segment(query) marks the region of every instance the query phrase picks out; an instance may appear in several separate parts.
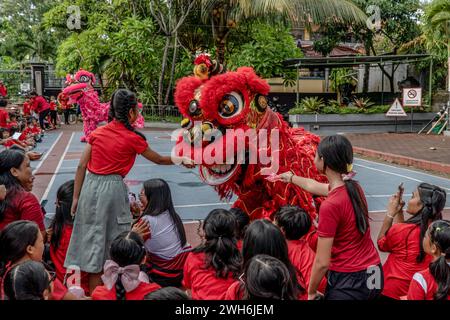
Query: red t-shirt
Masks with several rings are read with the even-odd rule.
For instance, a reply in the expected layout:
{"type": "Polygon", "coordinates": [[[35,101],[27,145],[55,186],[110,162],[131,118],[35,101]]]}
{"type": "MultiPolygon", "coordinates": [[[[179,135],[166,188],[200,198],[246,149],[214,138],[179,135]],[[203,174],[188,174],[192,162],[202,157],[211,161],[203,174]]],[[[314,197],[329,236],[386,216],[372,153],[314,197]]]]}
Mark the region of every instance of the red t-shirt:
{"type": "MultiPolygon", "coordinates": [[[[416,273],[415,273],[410,284],[407,296],[407,300],[434,300],[434,294],[438,291],[438,286],[434,278],[430,272],[428,268],[424,270],[416,273]]],[[[450,300],[450,294],[449,292],[447,300],[450,300]]]]}
{"type": "Polygon", "coordinates": [[[19,191],[15,196],[10,205],[5,210],[3,219],[0,222],[0,231],[4,229],[9,223],[19,220],[27,220],[36,222],[40,230],[45,230],[44,221],[44,215],[42,211],[41,207],[35,195],[30,192],[23,191],[19,191]]]}
{"type": "Polygon", "coordinates": [[[20,141],[24,141],[33,135],[33,129],[28,127],[26,127],[23,131],[20,137],[19,138],[20,141]]]}
{"type": "Polygon", "coordinates": [[[45,98],[41,96],[36,96],[32,101],[32,108],[35,112],[39,113],[44,111],[51,108],[49,104],[45,98]]]}
{"type": "Polygon", "coordinates": [[[206,268],[205,263],[206,258],[204,253],[198,253],[190,252],[186,260],[184,267],[184,277],[182,283],[185,288],[191,290],[192,300],[223,300],[226,292],[229,287],[236,279],[233,278],[231,273],[229,273],[226,279],[216,277],[216,272],[212,267],[206,268]]]}
{"type": "Polygon", "coordinates": [[[63,300],[64,296],[67,294],[68,290],[59,279],[55,279],[55,280],[53,283],[53,290],[51,293],[50,300],[63,300]]]}
{"type": "Polygon", "coordinates": [[[21,144],[17,141],[11,138],[9,138],[3,143],[4,147],[8,148],[14,145],[18,145],[21,146],[21,144]]]}
{"type": "Polygon", "coordinates": [[[32,127],[34,128],[30,128],[32,133],[35,134],[40,134],[41,132],[41,131],[40,127],[36,126],[32,127]]]}
{"type": "Polygon", "coordinates": [[[55,111],[57,108],[57,106],[55,102],[53,101],[52,100],[49,104],[49,106],[50,110],[55,111]]]}
{"type": "MultiPolygon", "coordinates": [[[[64,279],[66,274],[66,268],[64,267],[64,263],[69,245],[73,227],[72,225],[65,225],[63,228],[58,248],[56,248],[50,243],[50,257],[55,267],[57,279],[64,283],[64,279]]],[[[81,272],[81,286],[86,293],[90,292],[89,291],[88,274],[84,272],[81,272]]]]}
{"type": "Polygon", "coordinates": [[[380,251],[390,253],[386,261],[383,266],[384,280],[384,288],[382,294],[395,299],[399,299],[407,294],[410,282],[415,273],[427,268],[432,259],[431,255],[426,255],[422,263],[417,263],[416,258],[420,251],[420,227],[416,225],[407,223],[398,223],[393,225],[388,231],[385,236],[378,240],[378,247],[380,251]]]}
{"type": "MultiPolygon", "coordinates": [[[[144,300],[144,297],[148,294],[161,288],[158,284],[154,283],[147,283],[141,282],[137,288],[132,291],[125,293],[125,300],[144,300]]],[[[94,290],[91,296],[93,300],[116,300],[116,290],[114,285],[109,291],[105,286],[97,286],[94,290]]]]}
{"type": "Polygon", "coordinates": [[[143,153],[148,147],[148,143],[141,137],[135,133],[129,130],[119,121],[114,120],[105,126],[97,128],[88,138],[88,142],[92,147],[91,158],[88,164],[88,170],[94,174],[103,175],[118,174],[124,177],[128,174],[134,164],[136,156],[143,153]]]}
{"type": "MultiPolygon", "coordinates": [[[[291,262],[295,268],[297,272],[300,284],[307,290],[309,285],[312,271],[312,267],[314,263],[315,257],[315,253],[311,248],[306,240],[302,239],[298,240],[287,240],[288,248],[288,252],[289,258],[291,262]]],[[[324,294],[327,283],[326,277],[324,277],[321,282],[317,290],[324,294]]]]}
{"type": "Polygon", "coordinates": [[[31,106],[29,102],[24,102],[23,105],[23,112],[24,116],[30,116],[31,114],[31,106]]]}
{"type": "Polygon", "coordinates": [[[4,96],[3,97],[7,96],[7,89],[5,85],[0,85],[0,96],[4,96]]]}
{"type": "Polygon", "coordinates": [[[9,118],[9,114],[4,109],[0,108],[0,127],[3,128],[8,128],[8,124],[7,122],[9,118]]]}
{"type": "MultiPolygon", "coordinates": [[[[380,257],[371,239],[370,230],[369,226],[364,235],[359,232],[356,223],[355,214],[345,186],[341,186],[331,191],[328,196],[319,209],[318,236],[324,238],[334,238],[331,255],[331,262],[329,268],[331,271],[348,273],[366,270],[370,266],[378,265],[380,262],[380,257]]],[[[362,190],[360,188],[360,192],[363,197],[364,201],[366,201],[362,190]]]]}

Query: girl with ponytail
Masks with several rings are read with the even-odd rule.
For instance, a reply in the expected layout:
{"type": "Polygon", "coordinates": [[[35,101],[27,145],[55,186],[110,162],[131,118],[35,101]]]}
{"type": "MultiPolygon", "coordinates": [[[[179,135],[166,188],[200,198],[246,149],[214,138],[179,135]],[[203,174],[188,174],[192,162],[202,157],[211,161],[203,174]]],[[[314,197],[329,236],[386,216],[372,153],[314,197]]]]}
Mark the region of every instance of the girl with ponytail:
{"type": "Polygon", "coordinates": [[[145,249],[143,240],[136,232],[124,232],[115,238],[111,245],[110,252],[111,259],[106,261],[104,267],[104,272],[101,278],[104,285],[96,287],[92,294],[92,300],[143,300],[146,295],[161,288],[158,284],[151,283],[149,279],[145,273],[141,271],[141,267],[145,262],[145,249]]]}
{"type": "Polygon", "coordinates": [[[137,155],[141,155],[148,160],[157,164],[166,165],[181,163],[188,167],[192,167],[193,163],[191,159],[161,156],[150,148],[143,134],[135,130],[131,124],[135,122],[139,115],[138,104],[135,94],[128,90],[119,89],[112,96],[109,114],[110,122],[105,126],[97,128],[89,137],[86,146],[79,163],[75,179],[71,213],[74,217],[73,229],[64,267],[77,266],[84,272],[89,273],[89,289],[91,293],[100,282],[101,271],[105,261],[109,259],[109,248],[112,242],[120,233],[131,229],[132,219],[127,189],[123,179],[133,167],[137,155]]]}
{"type": "Polygon", "coordinates": [[[426,268],[431,261],[432,257],[425,252],[423,243],[426,232],[431,222],[442,219],[442,212],[445,206],[446,200],[446,192],[442,189],[436,186],[425,183],[421,183],[413,193],[411,198],[408,202],[406,210],[412,217],[405,221],[403,211],[404,202],[400,191],[391,198],[388,205],[387,212],[378,236],[378,246],[381,252],[389,252],[387,259],[383,266],[385,278],[385,285],[382,293],[383,297],[397,300],[407,295],[408,289],[414,274],[426,268]]]}
{"type": "Polygon", "coordinates": [[[432,223],[428,229],[423,240],[423,247],[425,252],[433,258],[427,269],[415,273],[410,285],[407,297],[408,300],[449,300],[450,296],[450,221],[439,220],[432,223]]]}
{"type": "Polygon", "coordinates": [[[321,204],[319,211],[317,251],[309,284],[308,299],[316,299],[319,295],[317,290],[322,279],[328,270],[328,284],[325,295],[325,299],[334,300],[366,300],[376,298],[380,293],[383,285],[382,281],[383,277],[379,255],[371,239],[367,203],[362,189],[358,182],[352,180],[353,149],[351,143],[344,135],[334,135],[323,138],[318,147],[314,163],[319,171],[327,176],[329,184],[320,183],[314,180],[296,176],[289,172],[280,175],[281,180],[296,184],[310,193],[320,196],[327,196],[326,200],[321,204]],[[367,284],[374,272],[379,280],[375,286],[367,286],[367,284]]]}
{"type": "Polygon", "coordinates": [[[215,209],[209,213],[203,224],[203,229],[205,242],[188,254],[184,268],[183,286],[190,291],[193,300],[222,300],[229,286],[236,281],[240,274],[241,270],[241,258],[240,253],[237,247],[237,241],[235,233],[236,225],[236,221],[233,215],[229,211],[222,209],[215,209]]]}

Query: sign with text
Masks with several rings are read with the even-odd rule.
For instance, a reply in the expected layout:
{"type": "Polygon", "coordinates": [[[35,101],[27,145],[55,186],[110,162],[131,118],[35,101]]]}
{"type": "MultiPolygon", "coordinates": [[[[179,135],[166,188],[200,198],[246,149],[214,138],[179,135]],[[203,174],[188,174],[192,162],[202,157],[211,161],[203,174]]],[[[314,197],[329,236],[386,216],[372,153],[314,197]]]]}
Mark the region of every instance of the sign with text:
{"type": "Polygon", "coordinates": [[[403,89],[403,105],[404,107],[408,106],[412,107],[413,106],[421,106],[422,104],[422,88],[407,88],[403,89]]]}
{"type": "Polygon", "coordinates": [[[391,117],[402,117],[407,116],[407,115],[402,106],[400,102],[397,98],[392,105],[386,114],[386,116],[391,117]]]}

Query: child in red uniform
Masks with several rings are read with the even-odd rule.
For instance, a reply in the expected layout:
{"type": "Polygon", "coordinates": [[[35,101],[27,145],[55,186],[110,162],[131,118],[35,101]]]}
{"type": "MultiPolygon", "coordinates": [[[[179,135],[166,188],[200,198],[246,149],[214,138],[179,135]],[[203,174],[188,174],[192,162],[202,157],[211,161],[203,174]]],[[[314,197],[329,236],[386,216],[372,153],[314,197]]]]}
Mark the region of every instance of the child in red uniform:
{"type": "Polygon", "coordinates": [[[51,124],[51,128],[54,129],[56,129],[57,123],[57,104],[54,96],[52,96],[51,95],[49,104],[50,112],[50,119],[49,123],[51,124]]]}
{"type": "Polygon", "coordinates": [[[3,99],[0,98],[0,128],[8,129],[9,116],[8,112],[5,109],[7,105],[7,101],[3,99]]]}
{"type": "MultiPolygon", "coordinates": [[[[55,267],[56,273],[58,280],[64,283],[66,275],[66,268],[64,268],[64,263],[72,232],[73,225],[71,213],[71,209],[73,196],[74,180],[70,180],[59,187],[57,192],[56,209],[55,215],[50,227],[50,257],[55,267]]],[[[87,276],[85,273],[81,273],[81,277],[79,283],[73,284],[84,289],[85,294],[89,295],[89,288],[87,276]]]]}
{"type": "Polygon", "coordinates": [[[0,98],[5,97],[7,96],[8,92],[7,88],[2,81],[1,79],[0,81],[0,98]]]}
{"type": "MultiPolygon", "coordinates": [[[[262,219],[253,221],[248,227],[245,233],[242,250],[243,260],[243,265],[247,266],[251,259],[257,255],[262,254],[271,256],[279,260],[285,265],[289,272],[289,278],[292,283],[288,285],[293,287],[295,297],[300,300],[306,300],[306,294],[305,285],[292,264],[289,259],[287,242],[279,227],[267,220],[262,219]]],[[[235,281],[228,289],[225,296],[225,300],[242,300],[244,296],[245,287],[242,281],[235,281]]]]}
{"type": "MultiPolygon", "coordinates": [[[[8,272],[17,265],[26,261],[33,261],[42,262],[44,247],[43,237],[36,223],[29,221],[20,220],[9,224],[5,229],[0,232],[0,262],[3,267],[0,271],[0,277],[4,279],[8,272]]],[[[57,279],[55,279],[53,288],[50,299],[53,300],[76,300],[76,297],[68,291],[66,287],[57,279]]]]}
{"type": "Polygon", "coordinates": [[[425,252],[433,257],[433,259],[428,268],[415,274],[409,288],[407,299],[410,300],[450,300],[450,221],[439,220],[432,223],[429,227],[423,241],[423,245],[425,252]]]}
{"type": "Polygon", "coordinates": [[[295,294],[295,288],[293,283],[290,278],[290,274],[285,264],[279,260],[269,255],[260,254],[252,257],[245,267],[243,275],[240,280],[244,288],[242,300],[249,300],[260,301],[269,300],[297,300],[297,296],[295,294]]]}
{"type": "Polygon", "coordinates": [[[102,278],[104,285],[96,287],[92,294],[92,300],[143,300],[146,295],[161,288],[158,284],[151,283],[145,273],[140,270],[140,266],[145,263],[145,251],[143,239],[136,232],[124,232],[119,235],[112,243],[110,250],[111,260],[105,261],[104,272],[102,278]]]}
{"type": "Polygon", "coordinates": [[[30,160],[23,150],[5,150],[0,153],[0,180],[0,185],[5,185],[7,192],[6,198],[0,202],[0,231],[10,223],[17,220],[27,220],[34,221],[39,227],[44,237],[46,237],[46,233],[44,223],[44,216],[39,202],[35,195],[31,193],[34,179],[30,165],[30,160]]]}
{"type": "Polygon", "coordinates": [[[157,164],[171,165],[178,161],[190,167],[194,162],[186,158],[172,160],[170,156],[162,156],[150,149],[145,136],[134,129],[131,125],[138,117],[137,100],[135,94],[128,90],[120,89],[113,94],[109,111],[111,121],[105,126],[97,128],[90,136],[79,163],[75,179],[74,197],[72,207],[72,213],[75,217],[73,230],[64,266],[77,265],[83,271],[89,273],[90,293],[101,283],[100,278],[105,261],[109,259],[109,248],[112,241],[121,233],[131,229],[132,217],[130,213],[130,207],[127,188],[123,180],[133,166],[137,155],[141,154],[145,158],[157,164]]]}
{"type": "Polygon", "coordinates": [[[409,285],[414,274],[426,268],[432,260],[431,256],[426,254],[423,247],[423,239],[429,224],[434,221],[442,218],[442,212],[446,202],[446,195],[445,191],[438,187],[424,183],[421,183],[413,193],[413,197],[409,200],[406,212],[413,216],[405,222],[402,209],[404,203],[399,192],[391,198],[387,210],[387,214],[384,219],[383,223],[378,236],[378,246],[381,251],[390,253],[383,267],[385,282],[382,294],[384,298],[399,299],[407,295],[409,285]],[[395,218],[397,223],[393,224],[395,218]]]}
{"type": "Polygon", "coordinates": [[[190,253],[185,263],[184,270],[183,286],[187,289],[193,300],[219,300],[223,299],[228,288],[238,278],[241,271],[241,257],[236,245],[235,229],[236,221],[232,214],[228,211],[223,209],[215,209],[209,213],[203,224],[203,229],[205,238],[205,242],[190,253]]]}
{"type": "MultiPolygon", "coordinates": [[[[315,258],[315,253],[309,245],[304,236],[308,233],[311,228],[311,220],[309,215],[304,210],[299,207],[293,206],[283,206],[275,213],[274,220],[277,226],[281,229],[287,240],[289,258],[304,283],[306,288],[309,286],[312,268],[315,258]]],[[[325,276],[320,283],[318,291],[324,294],[327,282],[327,280],[325,276]]]]}
{"type": "Polygon", "coordinates": [[[35,92],[34,91],[30,93],[31,98],[30,101],[32,105],[32,110],[39,114],[39,123],[41,128],[44,129],[44,119],[49,115],[50,111],[50,106],[46,99],[42,96],[40,96],[35,92]]]}
{"type": "Polygon", "coordinates": [[[9,271],[4,280],[4,291],[6,299],[11,301],[18,300],[50,300],[55,273],[49,273],[45,268],[43,264],[35,261],[30,260],[17,265],[9,271]]]}
{"type": "Polygon", "coordinates": [[[9,121],[7,125],[7,127],[8,129],[15,128],[19,130],[19,126],[17,121],[17,117],[15,113],[10,113],[9,116],[9,121]]]}
{"type": "Polygon", "coordinates": [[[28,117],[31,116],[31,110],[32,112],[30,101],[29,102],[28,100],[23,103],[23,110],[22,108],[23,115],[24,117],[28,117]]]}
{"type": "Polygon", "coordinates": [[[377,298],[383,287],[383,278],[379,255],[371,239],[367,203],[362,189],[358,183],[350,178],[349,174],[352,173],[353,149],[349,140],[342,135],[326,136],[319,144],[314,162],[318,170],[327,176],[329,184],[320,183],[313,180],[296,176],[291,173],[285,173],[280,176],[283,180],[296,184],[312,194],[320,196],[328,196],[319,209],[318,238],[317,249],[308,291],[308,299],[316,299],[319,295],[317,291],[321,282],[327,271],[329,271],[325,298],[332,300],[364,300],[377,298]],[[366,285],[371,279],[377,280],[370,286],[366,285]]]}
{"type": "Polygon", "coordinates": [[[234,216],[236,220],[236,234],[238,242],[237,241],[237,246],[240,251],[242,250],[242,246],[245,233],[246,230],[250,222],[250,220],[249,215],[245,213],[245,212],[238,208],[231,208],[230,211],[234,216]]]}

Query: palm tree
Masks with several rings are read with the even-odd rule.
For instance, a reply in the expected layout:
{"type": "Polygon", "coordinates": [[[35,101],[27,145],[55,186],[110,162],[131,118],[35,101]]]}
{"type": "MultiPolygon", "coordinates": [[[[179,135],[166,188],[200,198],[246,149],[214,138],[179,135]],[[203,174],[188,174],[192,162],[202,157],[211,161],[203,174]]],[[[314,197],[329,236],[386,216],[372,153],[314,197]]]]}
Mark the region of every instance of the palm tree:
{"type": "Polygon", "coordinates": [[[354,4],[350,1],[346,0],[200,0],[202,7],[202,19],[210,22],[212,26],[214,39],[217,49],[217,57],[223,64],[228,34],[233,27],[241,20],[257,17],[264,17],[274,13],[279,14],[296,24],[303,24],[307,25],[315,24],[319,24],[330,19],[343,22],[362,23],[367,19],[366,15],[354,4]]]}

